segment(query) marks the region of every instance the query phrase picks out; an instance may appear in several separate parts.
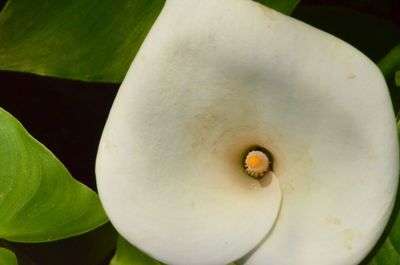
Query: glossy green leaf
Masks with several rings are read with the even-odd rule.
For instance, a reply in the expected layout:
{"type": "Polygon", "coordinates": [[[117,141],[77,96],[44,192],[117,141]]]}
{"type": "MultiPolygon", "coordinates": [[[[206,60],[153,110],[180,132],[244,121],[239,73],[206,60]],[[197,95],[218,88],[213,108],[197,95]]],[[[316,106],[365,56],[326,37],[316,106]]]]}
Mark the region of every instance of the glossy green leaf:
{"type": "Polygon", "coordinates": [[[400,65],[400,43],[399,43],[392,49],[383,58],[378,64],[379,67],[386,78],[390,77],[398,68],[400,65]]]}
{"type": "Polygon", "coordinates": [[[72,178],[68,171],[52,153],[30,135],[17,120],[4,110],[0,108],[0,237],[10,241],[25,242],[46,242],[81,234],[91,230],[105,223],[107,219],[97,194],[82,184],[72,178]]]}
{"type": "Polygon", "coordinates": [[[110,263],[110,265],[161,265],[163,264],[159,262],[148,256],[135,247],[129,244],[126,240],[121,237],[119,237],[117,243],[117,247],[115,255],[112,259],[110,263]]]}
{"type": "MultiPolygon", "coordinates": [[[[141,44],[162,8],[166,0],[116,0],[111,2],[104,0],[95,1],[89,0],[72,1],[22,0],[9,0],[0,16],[0,69],[79,80],[103,82],[120,82],[123,78],[141,44]]],[[[259,0],[257,1],[289,15],[300,0],[259,0]]]]}
{"type": "Polygon", "coordinates": [[[387,237],[383,244],[379,250],[373,258],[367,265],[400,265],[400,215],[397,209],[397,216],[389,235],[387,237]]]}
{"type": "Polygon", "coordinates": [[[0,264],[3,265],[18,265],[18,262],[15,254],[9,250],[4,248],[0,248],[0,264]]]}
{"type": "Polygon", "coordinates": [[[400,265],[400,216],[398,216],[395,224],[393,229],[391,233],[386,240],[377,254],[369,264],[370,265],[400,265]]]}
{"type": "MultiPolygon", "coordinates": [[[[12,252],[16,257],[19,265],[49,265],[47,264],[39,264],[33,261],[32,260],[27,254],[22,251],[16,248],[13,244],[15,244],[15,243],[0,239],[0,248],[4,248],[12,252]]],[[[0,263],[2,265],[3,265],[1,262],[0,263]]]]}
{"type": "Polygon", "coordinates": [[[90,81],[115,82],[120,82],[123,78],[137,51],[163,6],[165,0],[117,0],[113,1],[103,0],[94,1],[90,0],[71,1],[25,0],[9,0],[0,15],[0,69],[66,78],[90,81]]]}
{"type": "Polygon", "coordinates": [[[270,7],[280,12],[285,14],[290,15],[299,3],[301,1],[299,0],[255,0],[255,1],[270,7]]]}
{"type": "Polygon", "coordinates": [[[400,85],[400,70],[398,70],[400,67],[400,43],[399,43],[393,48],[378,62],[378,66],[385,77],[388,85],[392,100],[395,113],[400,112],[400,91],[398,88],[400,85]]]}

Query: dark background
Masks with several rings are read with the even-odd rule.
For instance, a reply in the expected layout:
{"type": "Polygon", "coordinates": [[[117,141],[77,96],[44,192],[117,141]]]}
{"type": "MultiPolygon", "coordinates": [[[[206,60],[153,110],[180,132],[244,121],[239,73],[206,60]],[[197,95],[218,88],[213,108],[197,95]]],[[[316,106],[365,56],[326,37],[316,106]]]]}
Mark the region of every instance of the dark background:
{"type": "MultiPolygon", "coordinates": [[[[16,117],[26,128],[31,134],[51,150],[66,166],[74,177],[96,190],[94,169],[97,147],[108,113],[120,84],[90,83],[38,76],[29,74],[0,71],[0,106],[16,117]]],[[[400,42],[400,0],[395,1],[363,0],[352,1],[340,0],[303,0],[294,12],[293,16],[339,37],[350,43],[361,50],[374,61],[379,61],[396,43],[400,42]],[[380,30],[380,23],[392,23],[393,27],[397,27],[399,34],[383,36],[380,30]],[[360,11],[381,22],[365,23],[365,15],[358,16],[360,11]]],[[[400,95],[400,89],[394,89],[391,83],[391,97],[397,101],[394,107],[397,111],[400,95]]],[[[0,0],[0,10],[4,5],[6,1],[0,0]]]]}

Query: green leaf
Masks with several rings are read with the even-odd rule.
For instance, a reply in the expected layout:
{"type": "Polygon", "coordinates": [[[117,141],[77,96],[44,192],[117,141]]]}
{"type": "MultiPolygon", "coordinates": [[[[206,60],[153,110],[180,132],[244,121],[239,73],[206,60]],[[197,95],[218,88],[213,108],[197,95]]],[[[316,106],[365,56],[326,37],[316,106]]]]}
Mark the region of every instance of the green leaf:
{"type": "Polygon", "coordinates": [[[255,0],[255,1],[265,5],[274,9],[278,11],[287,15],[290,15],[296,7],[299,4],[300,0],[255,0]]]}
{"type": "Polygon", "coordinates": [[[18,242],[45,242],[64,238],[84,233],[93,229],[105,223],[107,219],[97,194],[82,184],[72,178],[68,171],[52,153],[30,135],[17,120],[4,110],[0,108],[0,238],[18,242]]]}
{"type": "MultiPolygon", "coordinates": [[[[22,0],[9,0],[0,15],[0,69],[4,70],[33,73],[41,75],[88,81],[107,82],[121,82],[127,70],[144,39],[164,5],[165,0],[116,0],[111,2],[106,0],[93,1],[89,0],[72,1],[22,0]]],[[[257,1],[289,15],[300,0],[259,0],[257,1]]]]}
{"type": "Polygon", "coordinates": [[[396,220],[392,229],[389,235],[380,249],[373,259],[370,261],[369,265],[400,265],[400,216],[398,213],[396,220]]]}
{"type": "Polygon", "coordinates": [[[113,82],[120,82],[123,78],[141,44],[162,8],[165,0],[116,0],[112,1],[104,0],[57,1],[39,0],[9,0],[0,15],[0,69],[13,71],[26,72],[57,77],[90,81],[113,82]]]}
{"type": "Polygon", "coordinates": [[[18,265],[18,262],[16,257],[14,253],[9,250],[4,248],[0,248],[0,264],[5,265],[18,265]]]}
{"type": "Polygon", "coordinates": [[[398,88],[400,85],[400,71],[397,70],[400,66],[400,43],[399,43],[393,48],[379,61],[378,66],[385,77],[388,85],[389,91],[391,95],[393,105],[395,113],[400,112],[400,91],[398,88]]]}
{"type": "Polygon", "coordinates": [[[115,255],[112,259],[110,263],[110,265],[161,265],[163,264],[153,259],[142,252],[135,247],[131,245],[125,240],[121,237],[119,237],[117,243],[117,249],[115,255]]]}
{"type": "MultiPolygon", "coordinates": [[[[4,248],[11,252],[15,255],[19,265],[40,265],[34,262],[33,262],[31,258],[21,251],[15,248],[16,247],[11,244],[15,244],[8,241],[1,239],[0,240],[0,248],[4,248]]],[[[3,265],[3,263],[1,263],[1,258],[0,260],[0,264],[3,265]]],[[[45,264],[39,264],[42,265],[47,265],[45,264]]]]}
{"type": "Polygon", "coordinates": [[[400,43],[399,43],[392,49],[379,61],[378,65],[382,72],[386,78],[390,78],[398,68],[400,65],[400,43]]]}

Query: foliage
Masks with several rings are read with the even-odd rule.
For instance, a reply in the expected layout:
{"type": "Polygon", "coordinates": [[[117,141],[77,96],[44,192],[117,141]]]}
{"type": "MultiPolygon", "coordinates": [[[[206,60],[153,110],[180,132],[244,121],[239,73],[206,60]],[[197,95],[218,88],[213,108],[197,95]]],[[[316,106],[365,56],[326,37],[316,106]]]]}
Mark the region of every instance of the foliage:
{"type": "Polygon", "coordinates": [[[4,110],[0,108],[0,221],[0,237],[11,241],[26,242],[43,242],[61,239],[89,231],[108,221],[97,195],[85,186],[73,179],[67,170],[52,153],[32,137],[28,133],[18,121],[4,110]]]}
{"type": "Polygon", "coordinates": [[[73,79],[101,82],[121,82],[131,62],[150,28],[154,22],[164,4],[164,0],[134,0],[130,1],[118,0],[110,2],[106,0],[94,1],[89,0],[71,1],[52,1],[40,0],[36,1],[24,0],[9,0],[0,15],[0,69],[73,79]]]}
{"type": "Polygon", "coordinates": [[[4,248],[0,248],[0,264],[11,265],[18,265],[18,262],[16,257],[14,253],[9,250],[4,248]]]}

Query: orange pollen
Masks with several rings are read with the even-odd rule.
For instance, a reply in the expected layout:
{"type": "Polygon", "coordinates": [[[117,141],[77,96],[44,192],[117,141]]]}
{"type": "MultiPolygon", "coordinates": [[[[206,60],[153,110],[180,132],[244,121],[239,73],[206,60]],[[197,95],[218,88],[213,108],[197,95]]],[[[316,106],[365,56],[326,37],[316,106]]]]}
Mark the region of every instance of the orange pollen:
{"type": "Polygon", "coordinates": [[[256,155],[250,155],[247,159],[246,163],[248,167],[256,167],[260,165],[261,161],[261,159],[256,155]]]}
{"type": "Polygon", "coordinates": [[[253,150],[248,153],[245,159],[244,164],[246,172],[251,176],[257,178],[261,177],[267,173],[270,169],[270,161],[268,157],[264,152],[256,150],[253,150]]]}

